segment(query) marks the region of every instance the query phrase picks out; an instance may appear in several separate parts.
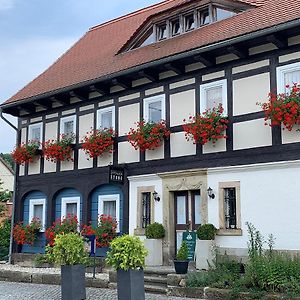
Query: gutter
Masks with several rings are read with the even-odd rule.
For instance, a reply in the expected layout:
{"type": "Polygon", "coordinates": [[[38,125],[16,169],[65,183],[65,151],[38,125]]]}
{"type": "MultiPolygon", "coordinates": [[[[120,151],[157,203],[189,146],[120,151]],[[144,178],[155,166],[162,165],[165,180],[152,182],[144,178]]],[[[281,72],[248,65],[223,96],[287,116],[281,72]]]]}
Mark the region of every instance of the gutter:
{"type": "MultiPolygon", "coordinates": [[[[12,261],[12,257],[13,239],[13,230],[15,215],[15,205],[16,201],[17,183],[17,164],[15,164],[14,169],[14,181],[13,200],[12,208],[11,227],[10,237],[9,252],[9,263],[10,265],[12,261]]],[[[2,120],[3,120],[11,127],[16,131],[16,143],[18,143],[18,133],[19,131],[17,127],[16,127],[8,120],[3,116],[3,110],[4,109],[0,108],[0,116],[2,120]]]]}
{"type": "Polygon", "coordinates": [[[236,43],[240,43],[250,39],[253,39],[261,37],[265,35],[273,34],[283,30],[289,29],[295,27],[300,26],[300,18],[294,20],[260,30],[252,32],[236,37],[199,48],[187,51],[160,59],[130,68],[125,70],[110,74],[105,76],[71,85],[63,88],[48,92],[18,101],[18,100],[11,103],[5,104],[0,105],[0,108],[7,109],[15,106],[20,105],[44,98],[53,96],[59,93],[69,92],[70,90],[84,87],[88,85],[99,83],[101,81],[107,81],[115,78],[121,76],[125,76],[131,74],[131,73],[140,71],[142,69],[154,67],[158,65],[169,63],[175,60],[182,59],[215,50],[222,47],[226,47],[236,43]]]}

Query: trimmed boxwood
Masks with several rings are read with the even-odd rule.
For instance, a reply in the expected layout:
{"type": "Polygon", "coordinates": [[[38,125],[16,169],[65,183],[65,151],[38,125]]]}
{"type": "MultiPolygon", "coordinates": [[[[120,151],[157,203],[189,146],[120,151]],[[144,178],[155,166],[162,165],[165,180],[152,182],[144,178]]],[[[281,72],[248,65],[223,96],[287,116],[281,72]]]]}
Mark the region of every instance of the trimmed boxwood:
{"type": "Polygon", "coordinates": [[[146,228],[145,234],[147,239],[160,239],[164,237],[165,235],[165,229],[162,224],[155,222],[156,223],[149,224],[146,228]]]}
{"type": "Polygon", "coordinates": [[[213,224],[202,224],[204,225],[200,225],[197,230],[197,235],[198,239],[203,240],[214,240],[217,230],[213,224]]]}

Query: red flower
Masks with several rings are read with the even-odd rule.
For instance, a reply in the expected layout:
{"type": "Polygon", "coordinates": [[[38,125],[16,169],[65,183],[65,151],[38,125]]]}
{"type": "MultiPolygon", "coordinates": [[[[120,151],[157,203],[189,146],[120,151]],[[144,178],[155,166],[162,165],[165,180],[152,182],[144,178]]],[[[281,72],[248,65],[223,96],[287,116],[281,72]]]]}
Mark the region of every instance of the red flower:
{"type": "Polygon", "coordinates": [[[99,219],[98,225],[96,229],[95,228],[96,236],[96,246],[99,247],[108,247],[113,238],[116,237],[117,222],[109,215],[101,215],[99,219]]]}
{"type": "Polygon", "coordinates": [[[35,241],[37,236],[37,232],[42,228],[41,223],[39,219],[34,217],[30,223],[31,224],[24,225],[23,222],[18,222],[13,228],[13,237],[16,243],[20,245],[29,244],[29,245],[33,245],[34,241],[35,241]]]}
{"type": "Polygon", "coordinates": [[[23,143],[15,148],[11,153],[12,157],[16,163],[22,165],[26,163],[32,162],[34,158],[39,147],[39,143],[37,142],[30,142],[27,144],[23,143]]]}

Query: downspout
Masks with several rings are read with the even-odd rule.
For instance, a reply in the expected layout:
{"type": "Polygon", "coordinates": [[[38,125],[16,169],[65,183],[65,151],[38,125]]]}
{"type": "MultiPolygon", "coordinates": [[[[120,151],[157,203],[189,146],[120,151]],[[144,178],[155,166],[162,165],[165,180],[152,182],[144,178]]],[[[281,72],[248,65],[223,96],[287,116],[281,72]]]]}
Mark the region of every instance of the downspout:
{"type": "MultiPolygon", "coordinates": [[[[10,237],[9,252],[9,264],[11,264],[12,258],[13,239],[13,230],[15,214],[15,206],[17,187],[17,166],[15,163],[14,170],[14,181],[13,200],[12,208],[11,227],[10,237]]],[[[0,116],[2,120],[3,120],[11,127],[16,131],[16,142],[18,142],[18,128],[15,126],[8,120],[3,116],[3,112],[1,107],[0,109],[0,116]]]]}

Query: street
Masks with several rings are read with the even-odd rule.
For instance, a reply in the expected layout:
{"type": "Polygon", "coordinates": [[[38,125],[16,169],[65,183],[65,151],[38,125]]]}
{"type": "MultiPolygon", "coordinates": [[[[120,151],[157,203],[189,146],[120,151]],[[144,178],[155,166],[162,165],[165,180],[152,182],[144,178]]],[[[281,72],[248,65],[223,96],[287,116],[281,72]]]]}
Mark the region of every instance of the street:
{"type": "MultiPolygon", "coordinates": [[[[60,300],[60,286],[20,283],[0,282],[0,300],[27,300],[31,299],[40,300],[60,300]]],[[[117,294],[116,290],[106,289],[87,288],[87,299],[115,300],[117,300],[117,294]]],[[[146,294],[146,300],[178,300],[183,298],[174,297],[169,297],[161,295],[150,294],[146,294]]],[[[184,298],[186,300],[193,300],[188,298],[184,298]]]]}

